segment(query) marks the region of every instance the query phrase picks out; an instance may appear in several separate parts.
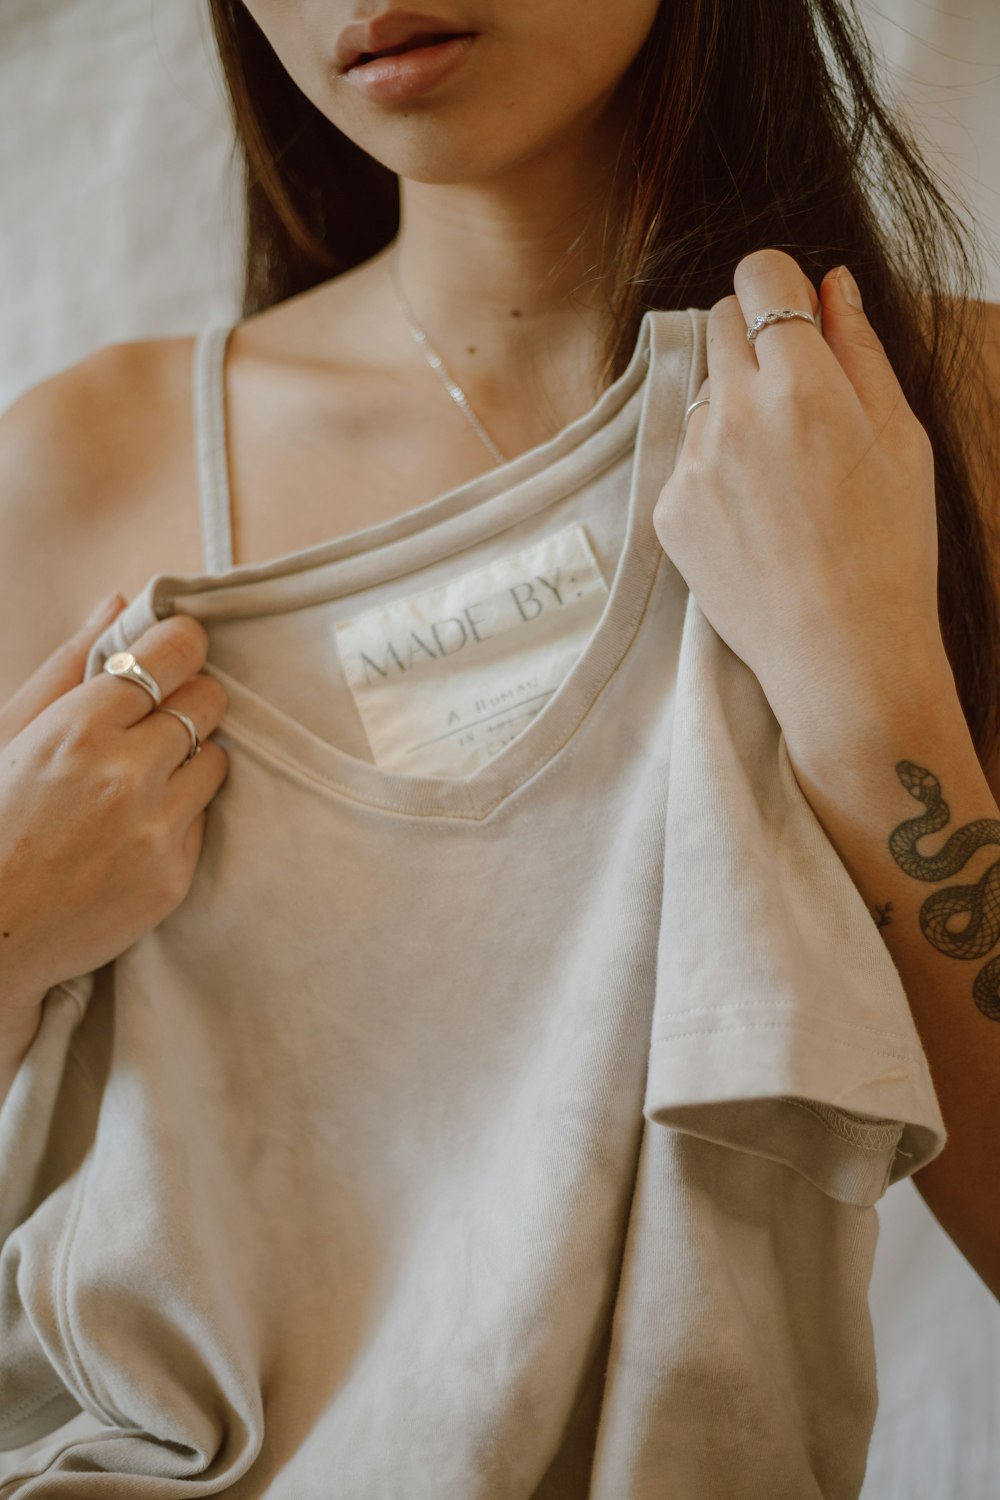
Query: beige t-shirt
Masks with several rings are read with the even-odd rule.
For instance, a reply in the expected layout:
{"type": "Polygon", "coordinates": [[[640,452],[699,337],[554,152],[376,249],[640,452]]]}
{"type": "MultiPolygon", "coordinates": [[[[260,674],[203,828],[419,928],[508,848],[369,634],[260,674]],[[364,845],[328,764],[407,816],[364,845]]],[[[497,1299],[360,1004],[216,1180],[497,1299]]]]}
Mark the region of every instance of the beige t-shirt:
{"type": "Polygon", "coordinates": [[[198,340],[196,394],[207,566],[199,577],[154,576],[91,650],[87,676],[170,612],[194,613],[210,632],[208,667],[230,694],[219,739],[231,757],[188,898],[113,964],[49,992],[40,1029],[0,1113],[0,1447],[42,1438],[82,1410],[96,1420],[92,1436],[48,1443],[0,1486],[0,1497],[224,1496],[252,1500],[856,1500],[877,1399],[867,1294],[880,1193],[942,1149],[944,1125],[898,973],[865,905],[795,781],[780,731],[756,678],[711,629],[652,530],[652,507],[678,453],[683,413],[707,372],[703,309],[647,312],[629,366],[587,413],[545,444],[399,517],[263,565],[229,566],[220,326],[198,340]]]}

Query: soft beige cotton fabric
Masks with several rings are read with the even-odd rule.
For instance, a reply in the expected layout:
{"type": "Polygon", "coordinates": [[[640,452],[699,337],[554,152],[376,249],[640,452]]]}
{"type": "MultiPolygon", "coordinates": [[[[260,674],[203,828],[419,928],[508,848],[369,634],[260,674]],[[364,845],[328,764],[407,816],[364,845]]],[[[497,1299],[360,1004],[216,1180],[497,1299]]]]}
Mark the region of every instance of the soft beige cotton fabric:
{"type": "MultiPolygon", "coordinates": [[[[194,613],[210,631],[209,665],[230,693],[219,740],[231,756],[188,899],[113,964],[49,992],[41,1028],[0,1113],[0,1443],[11,1448],[51,1432],[82,1408],[107,1427],[86,1440],[53,1440],[0,1485],[0,1497],[214,1496],[313,1500],[857,1500],[876,1401],[868,1293],[879,1195],[942,1149],[944,1125],[898,973],[865,905],[795,781],[779,728],[755,677],[713,632],[654,535],[651,510],[678,452],[683,412],[707,372],[703,309],[647,312],[630,365],[590,411],[546,444],[400,517],[260,566],[230,567],[221,372],[226,326],[207,328],[197,350],[196,391],[207,556],[202,576],[153,578],[91,650],[87,676],[170,612],[194,613]],[[580,528],[608,589],[600,615],[577,647],[557,686],[534,698],[513,629],[507,687],[471,699],[440,654],[423,651],[438,696],[466,729],[501,724],[476,769],[461,775],[410,775],[378,761],[339,653],[343,622],[405,618],[427,642],[441,598],[473,603],[484,575],[510,585],[519,558],[566,528],[580,528]]],[[[475,686],[475,654],[466,636],[455,663],[475,686]]],[[[570,575],[550,594],[573,608],[570,575]]]]}

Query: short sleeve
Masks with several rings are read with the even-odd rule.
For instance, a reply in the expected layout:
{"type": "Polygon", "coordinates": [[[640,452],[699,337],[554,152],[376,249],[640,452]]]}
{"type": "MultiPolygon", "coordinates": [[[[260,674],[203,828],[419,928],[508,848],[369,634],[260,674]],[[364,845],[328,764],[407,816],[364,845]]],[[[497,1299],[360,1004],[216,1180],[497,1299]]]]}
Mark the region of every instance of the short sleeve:
{"type": "Polygon", "coordinates": [[[680,651],[667,800],[662,908],[657,957],[657,981],[644,1112],[650,1121],[785,1162],[837,1200],[871,1205],[891,1183],[918,1170],[942,1150],[947,1136],[929,1070],[898,971],[861,895],[796,781],[781,729],[753,672],[721,641],[689,594],[680,651]]]}

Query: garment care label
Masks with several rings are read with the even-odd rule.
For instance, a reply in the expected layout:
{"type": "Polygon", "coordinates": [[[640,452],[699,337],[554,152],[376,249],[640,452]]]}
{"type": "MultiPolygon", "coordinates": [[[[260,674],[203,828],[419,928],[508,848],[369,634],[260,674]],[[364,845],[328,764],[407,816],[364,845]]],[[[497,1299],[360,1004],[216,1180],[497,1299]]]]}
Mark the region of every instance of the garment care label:
{"type": "Polygon", "coordinates": [[[344,673],[366,731],[376,766],[409,774],[451,777],[467,776],[505,747],[543,708],[582,651],[601,614],[609,591],[581,524],[573,524],[520,551],[503,556],[434,587],[404,597],[336,624],[336,640],[344,673]]]}

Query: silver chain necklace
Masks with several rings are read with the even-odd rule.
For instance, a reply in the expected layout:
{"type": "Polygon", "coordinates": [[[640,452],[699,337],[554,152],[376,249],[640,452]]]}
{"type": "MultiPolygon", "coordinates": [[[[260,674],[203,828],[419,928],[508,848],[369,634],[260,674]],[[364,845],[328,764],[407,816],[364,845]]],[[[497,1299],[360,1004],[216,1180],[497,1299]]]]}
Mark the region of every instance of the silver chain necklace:
{"type": "Polygon", "coordinates": [[[463,412],[481,440],[490,451],[499,466],[508,460],[491,438],[474,412],[464,392],[448,371],[425,331],[416,319],[402,289],[397,263],[399,251],[397,242],[390,257],[390,270],[392,282],[398,303],[412,335],[422,350],[431,367],[442,381],[449,394],[463,412]]]}

